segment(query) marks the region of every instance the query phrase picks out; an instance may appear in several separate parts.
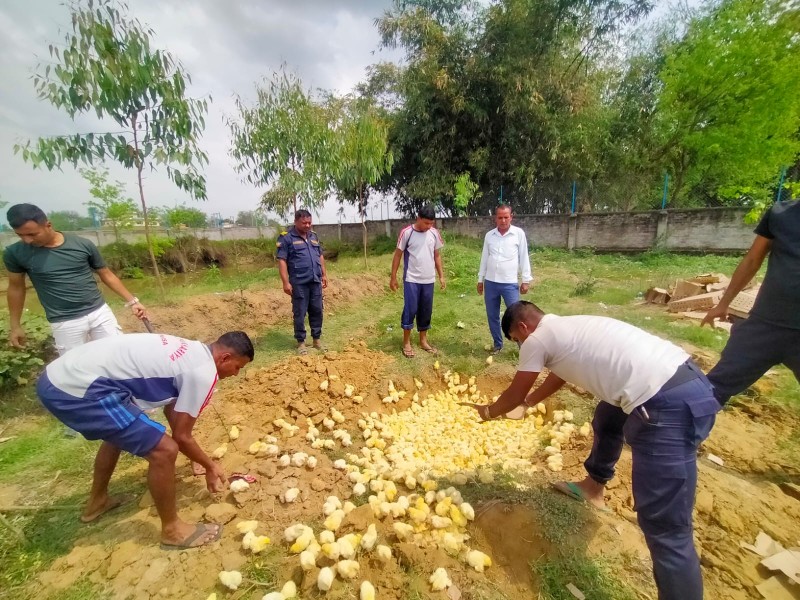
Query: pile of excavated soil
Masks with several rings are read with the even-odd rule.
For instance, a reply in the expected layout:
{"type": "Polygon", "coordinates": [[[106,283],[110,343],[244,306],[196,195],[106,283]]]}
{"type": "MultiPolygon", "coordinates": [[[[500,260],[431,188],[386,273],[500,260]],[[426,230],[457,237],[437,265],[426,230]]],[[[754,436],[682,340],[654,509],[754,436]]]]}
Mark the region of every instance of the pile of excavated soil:
{"type": "MultiPolygon", "coordinates": [[[[220,570],[244,570],[250,558],[234,525],[241,520],[259,520],[258,534],[268,534],[273,540],[269,553],[279,563],[277,588],[293,578],[304,597],[316,597],[316,570],[304,575],[296,555],[289,554],[282,532],[290,524],[303,523],[321,531],[323,501],[331,495],[351,500],[352,484],[342,471],[333,468],[333,460],[362,446],[360,432],[351,425],[365,412],[405,411],[411,404],[410,394],[395,404],[383,404],[389,378],[399,389],[414,390],[413,378],[392,375],[392,359],[359,343],[341,352],[290,358],[269,368],[250,368],[242,377],[226,381],[198,422],[197,439],[208,452],[227,442],[228,451],[220,462],[227,473],[245,472],[258,478],[248,491],[234,495],[230,491],[213,498],[205,490],[204,479],[193,477],[185,459],[179,464],[177,486],[180,513],[186,520],[211,520],[227,523],[221,540],[206,548],[168,552],[158,548],[158,521],[148,493],[135,506],[104,517],[100,524],[91,526],[69,554],[58,559],[38,580],[50,590],[63,589],[83,576],[109,589],[114,598],[154,599],[159,598],[203,598],[214,589],[221,598],[259,598],[270,589],[245,584],[236,592],[225,592],[216,581],[220,570]],[[352,432],[354,446],[327,451],[312,449],[305,437],[308,419],[329,437],[321,424],[333,406],[347,418],[343,426],[352,432]],[[269,435],[276,436],[280,454],[304,451],[318,458],[317,467],[280,467],[277,457],[258,458],[248,453],[249,445],[269,435]],[[285,437],[272,421],[280,418],[301,427],[293,437],[285,437]],[[299,488],[299,499],[282,505],[279,495],[288,488],[299,488]],[[241,436],[234,442],[228,441],[228,430],[236,424],[241,436]],[[356,395],[345,396],[345,384],[355,386],[356,395]],[[326,390],[319,390],[323,380],[330,382],[326,390]]],[[[765,578],[757,556],[739,548],[739,541],[753,542],[760,528],[788,547],[800,540],[800,501],[782,492],[779,486],[752,478],[752,470],[737,472],[726,465],[748,467],[759,459],[771,470],[784,468],[769,456],[776,427],[797,427],[797,422],[760,421],[747,411],[724,412],[705,448],[725,458],[726,468],[719,468],[701,457],[695,529],[709,598],[758,599],[754,586],[765,578]]],[[[394,555],[390,563],[379,563],[368,554],[360,557],[361,572],[353,583],[337,580],[328,598],[356,598],[358,583],[365,579],[375,584],[380,599],[401,600],[410,596],[410,586],[433,598],[426,581],[435,568],[443,566],[468,599],[477,584],[485,581],[512,600],[532,597],[538,592],[528,562],[552,554],[554,548],[542,539],[538,507],[490,503],[476,508],[476,518],[469,528],[471,546],[491,555],[494,565],[481,575],[439,549],[394,541],[391,518],[378,520],[366,504],[350,512],[336,535],[365,531],[370,522],[378,525],[379,543],[391,544],[394,555]]],[[[577,537],[576,551],[602,557],[622,580],[655,598],[647,547],[635,522],[630,479],[630,454],[626,449],[606,495],[612,513],[594,513],[577,537]]],[[[590,448],[590,439],[576,438],[563,447],[564,472],[545,472],[545,479],[583,478],[582,462],[590,448]]],[[[503,388],[503,378],[489,375],[477,378],[479,388],[490,396],[503,388]]],[[[425,392],[444,388],[441,378],[433,370],[423,378],[425,392]]],[[[543,467],[544,455],[531,458],[543,467]]]]}
{"type": "MultiPolygon", "coordinates": [[[[151,322],[157,331],[193,339],[210,340],[227,331],[242,330],[253,336],[278,323],[292,330],[291,299],[280,289],[265,290],[249,290],[207,294],[183,298],[171,305],[147,307],[151,322]]],[[[365,298],[383,292],[386,281],[375,276],[364,275],[351,279],[331,279],[328,286],[324,291],[324,303],[326,312],[344,305],[353,306],[365,298]]],[[[126,332],[144,332],[144,326],[127,311],[117,311],[120,323],[126,332]]]]}

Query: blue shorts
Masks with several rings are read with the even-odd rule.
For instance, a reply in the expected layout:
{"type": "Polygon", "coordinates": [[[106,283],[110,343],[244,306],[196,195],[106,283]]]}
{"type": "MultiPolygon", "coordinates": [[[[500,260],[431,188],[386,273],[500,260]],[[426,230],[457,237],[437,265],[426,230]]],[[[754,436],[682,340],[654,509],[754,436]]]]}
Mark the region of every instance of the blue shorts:
{"type": "Polygon", "coordinates": [[[76,397],[65,393],[50,382],[45,371],[37,380],[37,393],[44,407],[63,423],[81,434],[88,440],[100,439],[132,454],[143,457],[150,453],[160,441],[165,433],[165,426],[152,420],[125,393],[112,393],[102,398],[88,399],[76,397]]]}

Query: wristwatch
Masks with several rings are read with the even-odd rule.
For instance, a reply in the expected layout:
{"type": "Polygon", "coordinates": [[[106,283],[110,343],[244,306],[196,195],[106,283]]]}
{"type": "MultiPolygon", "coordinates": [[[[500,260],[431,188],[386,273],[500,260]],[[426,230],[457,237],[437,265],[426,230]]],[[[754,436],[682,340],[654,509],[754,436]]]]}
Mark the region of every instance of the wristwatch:
{"type": "Polygon", "coordinates": [[[139,303],[139,299],[138,298],[134,296],[130,301],[126,302],[125,301],[124,307],[129,308],[138,303],[139,303]]]}

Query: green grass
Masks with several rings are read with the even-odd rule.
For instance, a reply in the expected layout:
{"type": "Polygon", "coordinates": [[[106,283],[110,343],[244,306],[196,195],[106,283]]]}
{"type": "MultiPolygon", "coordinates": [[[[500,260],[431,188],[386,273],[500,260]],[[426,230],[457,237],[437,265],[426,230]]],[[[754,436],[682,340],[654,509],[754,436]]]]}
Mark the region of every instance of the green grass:
{"type": "Polygon", "coordinates": [[[589,598],[593,600],[636,600],[637,596],[634,591],[623,584],[613,576],[612,567],[596,559],[591,559],[584,556],[568,555],[564,553],[554,558],[542,559],[530,564],[535,576],[540,582],[540,599],[545,600],[574,600],[574,596],[566,587],[567,583],[572,583],[589,598]]]}

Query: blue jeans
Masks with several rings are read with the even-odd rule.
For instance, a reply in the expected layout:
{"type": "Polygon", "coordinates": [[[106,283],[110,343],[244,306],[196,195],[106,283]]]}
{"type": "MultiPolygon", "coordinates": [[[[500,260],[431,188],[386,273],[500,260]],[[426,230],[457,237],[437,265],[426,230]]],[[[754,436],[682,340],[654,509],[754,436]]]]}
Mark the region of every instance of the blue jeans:
{"type": "Polygon", "coordinates": [[[486,280],[484,282],[484,297],[488,322],[493,341],[493,346],[498,349],[503,347],[503,339],[500,316],[501,298],[505,304],[506,308],[519,301],[519,287],[517,283],[498,283],[486,280]]]}
{"type": "Polygon", "coordinates": [[[712,386],[695,365],[690,363],[679,368],[695,370],[697,377],[666,390],[662,389],[642,406],[627,415],[619,408],[605,402],[598,403],[593,420],[594,438],[592,451],[584,465],[590,477],[601,484],[613,478],[615,465],[621,453],[624,439],[631,446],[633,459],[632,473],[635,510],[653,560],[653,570],[660,600],[703,600],[703,587],[699,560],[694,546],[692,517],[697,479],[696,453],[699,445],[709,434],[721,407],[714,397],[712,386]]]}

